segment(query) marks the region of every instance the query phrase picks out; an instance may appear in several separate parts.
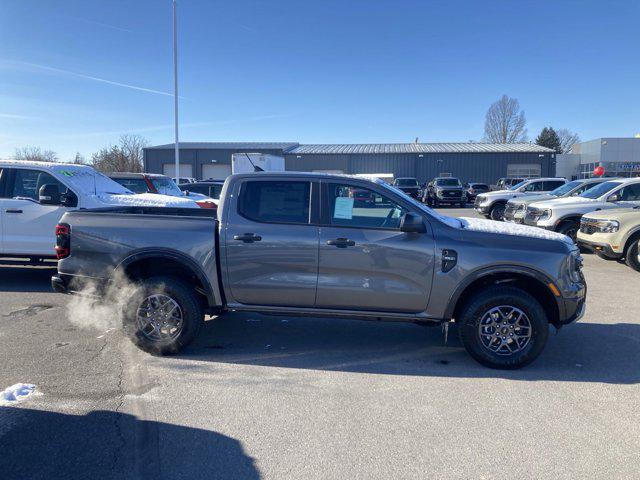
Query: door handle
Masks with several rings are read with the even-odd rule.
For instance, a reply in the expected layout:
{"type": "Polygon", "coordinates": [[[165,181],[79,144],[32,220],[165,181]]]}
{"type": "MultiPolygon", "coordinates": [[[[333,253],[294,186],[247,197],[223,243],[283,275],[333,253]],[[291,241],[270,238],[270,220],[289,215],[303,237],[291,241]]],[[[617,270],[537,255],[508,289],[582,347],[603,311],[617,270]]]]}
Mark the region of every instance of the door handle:
{"type": "Polygon", "coordinates": [[[348,238],[338,238],[334,240],[329,240],[325,243],[328,245],[335,246],[339,248],[345,248],[351,246],[355,246],[355,241],[347,239],[348,238]]]}
{"type": "Polygon", "coordinates": [[[23,213],[23,210],[19,209],[8,209],[7,208],[6,213],[10,213],[19,214],[23,213]]]}
{"type": "Polygon", "coordinates": [[[251,243],[255,242],[260,241],[262,240],[262,236],[256,235],[252,233],[244,233],[246,234],[238,235],[234,235],[233,239],[239,241],[241,241],[245,243],[251,243]]]}

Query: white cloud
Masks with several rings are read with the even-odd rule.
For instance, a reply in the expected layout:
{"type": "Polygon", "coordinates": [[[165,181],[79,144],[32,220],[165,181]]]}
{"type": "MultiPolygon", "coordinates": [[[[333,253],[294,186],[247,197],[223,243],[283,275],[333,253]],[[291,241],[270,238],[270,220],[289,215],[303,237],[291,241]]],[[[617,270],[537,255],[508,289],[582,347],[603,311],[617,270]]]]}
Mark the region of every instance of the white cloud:
{"type": "Polygon", "coordinates": [[[37,70],[85,79],[116,86],[143,92],[173,97],[173,93],[148,88],[110,80],[85,74],[62,69],[44,65],[27,62],[16,62],[17,64],[32,68],[37,70]]]}

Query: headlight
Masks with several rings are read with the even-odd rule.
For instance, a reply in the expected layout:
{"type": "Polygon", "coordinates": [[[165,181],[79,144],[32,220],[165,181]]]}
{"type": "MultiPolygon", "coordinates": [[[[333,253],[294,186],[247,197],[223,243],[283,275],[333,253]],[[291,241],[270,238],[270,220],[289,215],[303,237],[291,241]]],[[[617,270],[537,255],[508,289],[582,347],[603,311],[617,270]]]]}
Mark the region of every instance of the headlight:
{"type": "Polygon", "coordinates": [[[618,232],[620,226],[618,221],[612,220],[592,220],[590,223],[591,226],[595,227],[595,230],[601,233],[613,233],[618,232]]]}
{"type": "Polygon", "coordinates": [[[552,215],[552,210],[550,209],[545,209],[541,211],[538,221],[548,220],[552,215]]]}
{"type": "Polygon", "coordinates": [[[479,195],[481,196],[479,196],[477,197],[479,204],[485,204],[489,202],[488,197],[479,195]]]}
{"type": "Polygon", "coordinates": [[[583,259],[578,250],[571,252],[569,259],[568,265],[570,278],[575,282],[579,282],[582,281],[582,276],[581,272],[583,265],[583,259]]]}

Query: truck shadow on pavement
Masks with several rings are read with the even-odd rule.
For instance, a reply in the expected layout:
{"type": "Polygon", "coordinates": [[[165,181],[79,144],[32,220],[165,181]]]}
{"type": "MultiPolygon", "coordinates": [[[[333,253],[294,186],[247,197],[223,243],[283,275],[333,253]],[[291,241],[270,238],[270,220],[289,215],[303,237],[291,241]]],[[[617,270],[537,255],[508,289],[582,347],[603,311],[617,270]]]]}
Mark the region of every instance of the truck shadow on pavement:
{"type": "Polygon", "coordinates": [[[50,279],[57,271],[56,267],[32,267],[6,266],[0,265],[0,292],[52,292],[50,279]]]}
{"type": "Polygon", "coordinates": [[[244,452],[240,442],[216,432],[152,421],[141,421],[131,415],[108,411],[93,411],[86,415],[76,415],[13,407],[0,407],[0,469],[3,479],[68,479],[179,478],[236,479],[259,479],[260,475],[253,459],[244,452]]]}
{"type": "Polygon", "coordinates": [[[561,381],[630,384],[640,383],[640,324],[609,324],[577,323],[566,326],[556,335],[554,328],[550,328],[548,343],[542,355],[532,364],[520,370],[506,371],[488,369],[475,362],[465,351],[458,339],[455,327],[450,328],[448,342],[444,344],[441,329],[405,323],[316,318],[278,317],[255,314],[229,313],[206,323],[197,340],[176,358],[235,364],[382,374],[480,378],[493,377],[527,381],[561,381]]]}

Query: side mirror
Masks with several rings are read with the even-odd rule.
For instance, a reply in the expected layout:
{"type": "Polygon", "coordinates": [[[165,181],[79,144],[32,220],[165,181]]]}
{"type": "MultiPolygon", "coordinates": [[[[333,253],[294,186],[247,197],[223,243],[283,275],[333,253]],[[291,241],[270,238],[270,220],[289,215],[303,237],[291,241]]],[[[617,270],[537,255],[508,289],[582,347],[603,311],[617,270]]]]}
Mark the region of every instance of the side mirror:
{"type": "Polygon", "coordinates": [[[612,194],[607,200],[609,202],[617,202],[621,200],[621,199],[620,195],[616,194],[612,194]]]}
{"type": "Polygon", "coordinates": [[[411,213],[405,213],[402,217],[400,221],[400,231],[407,233],[422,233],[426,232],[426,228],[423,221],[422,217],[418,215],[411,213]]]}
{"type": "Polygon", "coordinates": [[[45,205],[61,205],[61,197],[59,189],[57,185],[53,184],[45,184],[40,187],[39,192],[39,203],[45,205]]]}

